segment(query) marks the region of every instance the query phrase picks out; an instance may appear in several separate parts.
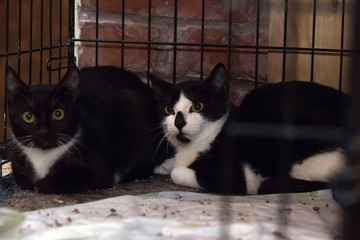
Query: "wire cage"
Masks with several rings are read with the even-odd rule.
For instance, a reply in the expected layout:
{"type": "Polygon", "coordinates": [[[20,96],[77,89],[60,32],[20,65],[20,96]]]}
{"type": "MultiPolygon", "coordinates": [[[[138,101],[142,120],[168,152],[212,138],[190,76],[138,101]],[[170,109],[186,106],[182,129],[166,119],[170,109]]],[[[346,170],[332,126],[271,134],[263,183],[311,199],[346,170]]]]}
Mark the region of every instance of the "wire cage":
{"type": "MultiPolygon", "coordinates": [[[[6,139],[10,138],[10,131],[6,108],[5,77],[6,68],[10,66],[17,70],[22,79],[31,84],[54,84],[58,82],[73,63],[81,67],[104,65],[114,65],[136,72],[146,81],[145,71],[155,72],[172,83],[188,78],[204,79],[217,62],[224,62],[229,72],[230,84],[230,95],[234,104],[240,104],[242,97],[248,90],[267,83],[294,80],[301,80],[321,83],[352,94],[359,104],[360,88],[357,80],[360,75],[356,52],[358,46],[352,44],[358,42],[359,4],[357,0],[338,1],[316,0],[293,1],[283,0],[234,0],[160,1],[144,0],[140,1],[64,0],[45,0],[17,1],[4,0],[0,2],[0,27],[3,33],[0,37],[0,68],[3,74],[0,75],[0,115],[4,116],[0,122],[0,152],[5,155],[6,139]]],[[[344,223],[359,222],[359,217],[354,215],[353,207],[359,209],[358,196],[354,195],[354,182],[358,181],[357,174],[350,169],[352,178],[343,177],[342,181],[349,184],[339,184],[338,193],[350,191],[352,200],[342,199],[345,210],[344,223]]],[[[13,183],[3,173],[4,166],[9,163],[0,155],[2,167],[0,174],[3,192],[13,183]]],[[[347,227],[343,239],[353,239],[360,234],[353,224],[343,224],[347,227]]],[[[359,130],[358,122],[349,122],[348,131],[350,140],[358,138],[359,130]]],[[[359,159],[359,152],[349,147],[349,166],[357,166],[359,159]]],[[[322,136],[321,129],[312,133],[316,137],[322,136]]],[[[250,133],[252,128],[246,128],[250,133]]]]}

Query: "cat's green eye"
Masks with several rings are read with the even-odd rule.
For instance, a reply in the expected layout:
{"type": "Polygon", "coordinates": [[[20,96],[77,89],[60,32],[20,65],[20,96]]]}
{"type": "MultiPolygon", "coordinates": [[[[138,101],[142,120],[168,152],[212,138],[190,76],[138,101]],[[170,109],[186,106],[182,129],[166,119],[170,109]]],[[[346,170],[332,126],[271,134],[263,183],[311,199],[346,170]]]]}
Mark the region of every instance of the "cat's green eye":
{"type": "Polygon", "coordinates": [[[64,110],[62,109],[57,109],[53,111],[52,117],[53,119],[58,121],[63,119],[65,115],[64,110]]]}
{"type": "Polygon", "coordinates": [[[202,111],[204,106],[203,103],[199,102],[194,104],[193,104],[191,108],[192,111],[194,112],[198,112],[202,111]]]}
{"type": "Polygon", "coordinates": [[[165,109],[165,113],[168,115],[174,115],[175,113],[174,109],[170,107],[166,106],[165,109]]]}
{"type": "Polygon", "coordinates": [[[31,123],[35,121],[35,117],[34,114],[28,111],[27,111],[25,112],[24,112],[22,116],[23,116],[23,120],[27,123],[31,123]]]}

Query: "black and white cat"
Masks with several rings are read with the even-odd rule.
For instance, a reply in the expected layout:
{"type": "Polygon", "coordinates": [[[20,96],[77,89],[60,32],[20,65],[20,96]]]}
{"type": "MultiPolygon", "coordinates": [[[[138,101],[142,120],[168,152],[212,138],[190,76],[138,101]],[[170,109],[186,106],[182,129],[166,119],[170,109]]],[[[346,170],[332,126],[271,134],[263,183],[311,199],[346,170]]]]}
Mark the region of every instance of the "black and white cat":
{"type": "Polygon", "coordinates": [[[226,91],[227,79],[227,73],[225,67],[219,63],[214,69],[206,81],[191,81],[183,82],[173,85],[162,80],[153,75],[149,74],[158,100],[158,109],[162,122],[162,126],[167,139],[176,149],[175,157],[166,161],[163,166],[159,167],[157,173],[163,173],[166,168],[171,174],[171,178],[176,184],[199,188],[214,192],[246,194],[311,191],[327,187],[327,182],[333,181],[343,168],[345,163],[344,156],[338,142],[330,140],[321,141],[300,139],[296,140],[284,140],[278,137],[242,136],[231,138],[224,132],[230,121],[237,121],[241,123],[292,123],[302,126],[335,126],[339,127],[345,124],[343,117],[347,98],[344,94],[334,89],[316,84],[304,82],[288,82],[268,85],[260,87],[252,91],[246,96],[238,109],[229,108],[226,91]],[[284,110],[289,106],[292,113],[287,117],[284,110]],[[283,162],[289,155],[290,159],[283,162]]]}
{"type": "Polygon", "coordinates": [[[24,83],[12,69],[8,68],[6,88],[7,92],[8,110],[13,136],[8,151],[8,157],[12,164],[13,175],[17,184],[24,189],[35,189],[41,192],[50,193],[61,193],[85,191],[90,189],[107,188],[117,183],[147,177],[153,173],[154,166],[160,164],[166,153],[164,144],[160,144],[163,138],[156,109],[156,102],[151,89],[147,86],[135,75],[122,69],[111,67],[97,67],[80,70],[72,66],[58,85],[52,86],[48,85],[30,86],[24,83]]]}

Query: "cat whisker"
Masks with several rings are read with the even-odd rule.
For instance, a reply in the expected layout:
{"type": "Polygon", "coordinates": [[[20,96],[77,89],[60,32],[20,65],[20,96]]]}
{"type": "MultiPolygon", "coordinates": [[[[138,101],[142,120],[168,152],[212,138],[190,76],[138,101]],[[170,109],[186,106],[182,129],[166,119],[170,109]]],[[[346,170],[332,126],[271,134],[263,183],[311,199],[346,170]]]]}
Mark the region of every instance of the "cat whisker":
{"type": "MultiPolygon", "coordinates": [[[[163,132],[160,134],[164,134],[162,138],[161,139],[158,144],[157,148],[156,149],[156,153],[157,153],[161,145],[169,136],[169,134],[166,134],[165,132],[165,135],[163,132]]],[[[169,143],[167,140],[167,150],[168,148],[169,143]]]]}
{"type": "Polygon", "coordinates": [[[17,141],[24,145],[31,145],[29,144],[33,143],[34,140],[32,135],[28,135],[20,137],[19,138],[18,136],[17,141]]]}
{"type": "Polygon", "coordinates": [[[60,146],[64,146],[68,143],[72,141],[74,142],[74,143],[71,148],[74,151],[70,151],[72,150],[66,152],[66,155],[73,155],[73,157],[75,153],[73,152],[75,151],[80,155],[82,155],[81,150],[80,152],[79,146],[81,146],[87,151],[88,151],[86,147],[83,146],[80,142],[73,138],[72,138],[69,136],[61,134],[58,135],[58,141],[57,142],[60,146]],[[59,136],[60,135],[62,135],[62,137],[59,136]]]}
{"type": "Polygon", "coordinates": [[[170,103],[172,98],[171,97],[168,93],[161,95],[158,99],[158,100],[163,101],[166,103],[170,103]]]}
{"type": "Polygon", "coordinates": [[[68,143],[72,141],[74,142],[74,145],[71,147],[73,148],[79,153],[81,154],[81,152],[79,148],[79,147],[83,148],[86,151],[86,153],[87,151],[90,156],[91,154],[89,150],[81,141],[77,140],[77,136],[76,135],[74,136],[73,137],[65,134],[58,134],[59,137],[62,137],[65,141],[66,139],[66,143],[68,143]]]}
{"type": "Polygon", "coordinates": [[[64,93],[60,95],[57,95],[58,90],[58,88],[53,96],[52,101],[52,103],[54,106],[58,98],[62,97],[63,96],[68,94],[69,93],[64,93]]]}

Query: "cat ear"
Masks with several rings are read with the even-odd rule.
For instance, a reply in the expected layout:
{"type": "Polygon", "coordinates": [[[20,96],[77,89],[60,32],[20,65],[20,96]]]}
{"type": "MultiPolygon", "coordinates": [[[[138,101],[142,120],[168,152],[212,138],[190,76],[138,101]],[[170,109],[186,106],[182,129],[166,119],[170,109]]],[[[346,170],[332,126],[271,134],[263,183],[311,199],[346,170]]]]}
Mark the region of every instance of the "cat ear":
{"type": "Polygon", "coordinates": [[[23,82],[14,70],[10,67],[8,67],[6,73],[6,85],[7,99],[11,104],[19,94],[22,94],[27,90],[28,86],[28,85],[23,82]]]}
{"type": "Polygon", "coordinates": [[[79,71],[77,67],[76,66],[72,66],[67,72],[59,84],[59,88],[65,89],[71,93],[75,99],[79,94],[79,90],[80,80],[79,71]]]}
{"type": "Polygon", "coordinates": [[[160,95],[164,92],[168,92],[168,89],[171,88],[172,84],[165,81],[152,74],[148,72],[146,72],[151,82],[156,95],[160,95]]]}
{"type": "Polygon", "coordinates": [[[209,76],[206,81],[206,85],[210,88],[218,91],[222,91],[226,89],[227,81],[227,72],[225,67],[222,63],[218,63],[214,68],[209,76]]]}

